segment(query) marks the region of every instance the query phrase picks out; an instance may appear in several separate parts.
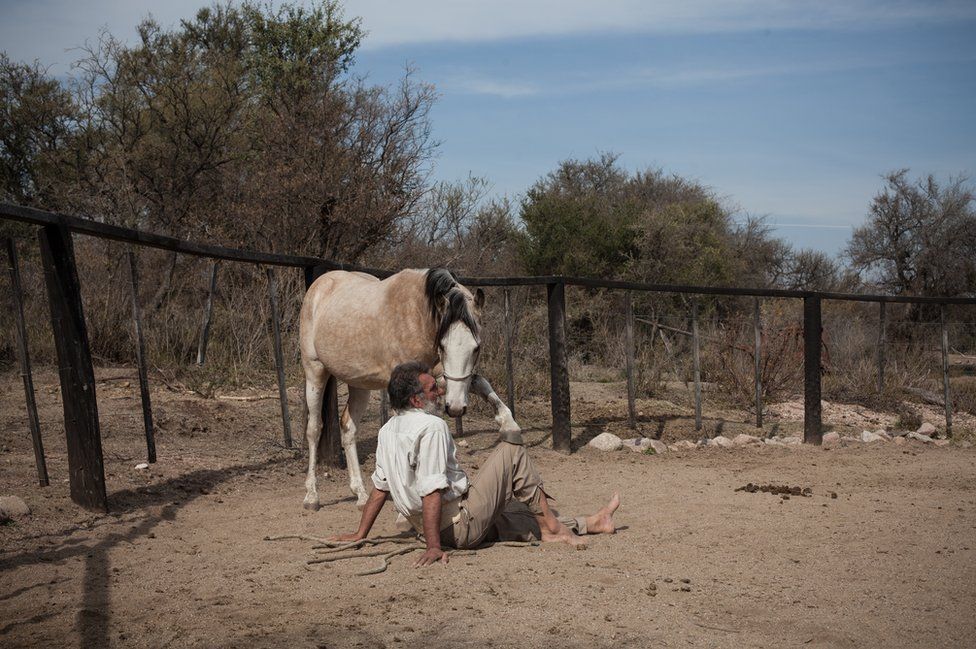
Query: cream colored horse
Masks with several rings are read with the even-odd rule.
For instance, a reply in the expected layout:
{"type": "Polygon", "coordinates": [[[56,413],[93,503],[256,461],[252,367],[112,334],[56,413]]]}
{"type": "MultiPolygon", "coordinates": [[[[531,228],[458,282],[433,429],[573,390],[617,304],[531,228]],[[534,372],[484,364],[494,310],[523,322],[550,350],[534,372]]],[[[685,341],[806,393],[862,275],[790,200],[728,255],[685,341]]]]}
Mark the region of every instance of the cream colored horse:
{"type": "Polygon", "coordinates": [[[370,275],[356,272],[334,271],[321,275],[306,292],[300,315],[300,351],[306,379],[306,397],[309,413],[306,433],[309,455],[304,508],[319,509],[319,500],[316,485],[316,452],[322,428],[321,407],[327,380],[332,376],[347,384],[349,395],[340,420],[342,445],[345,452],[352,491],[361,507],[369,497],[363,483],[355,442],[356,430],[373,390],[386,389],[393,367],[415,359],[429,364],[446,382],[445,409],[450,416],[460,416],[466,409],[469,389],[483,397],[496,408],[495,420],[503,433],[520,431],[510,412],[485,379],[475,374],[480,347],[480,312],[485,297],[480,288],[474,296],[445,269],[403,270],[382,281],[370,275]]]}

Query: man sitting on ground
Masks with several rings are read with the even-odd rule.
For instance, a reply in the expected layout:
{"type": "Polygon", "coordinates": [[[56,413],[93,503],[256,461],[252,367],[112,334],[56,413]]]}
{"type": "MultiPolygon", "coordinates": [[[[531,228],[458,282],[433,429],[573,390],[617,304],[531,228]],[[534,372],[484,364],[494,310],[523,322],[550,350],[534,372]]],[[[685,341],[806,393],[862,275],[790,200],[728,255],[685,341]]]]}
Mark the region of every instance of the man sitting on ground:
{"type": "Polygon", "coordinates": [[[579,547],[585,544],[582,534],[614,533],[613,515],[619,504],[619,497],[615,492],[607,505],[593,515],[575,518],[558,518],[550,506],[541,478],[525,450],[519,433],[506,435],[483,464],[480,471],[471,482],[457,462],[457,450],[445,420],[435,414],[440,411],[439,400],[444,393],[424,363],[412,362],[399,365],[393,370],[388,388],[390,404],[398,412],[379,431],[372,492],[364,508],[358,532],[334,538],[351,541],[365,538],[387,499],[392,498],[395,507],[425,539],[427,548],[415,565],[420,566],[449,559],[441,546],[465,549],[493,541],[525,541],[562,542],[579,547]]]}

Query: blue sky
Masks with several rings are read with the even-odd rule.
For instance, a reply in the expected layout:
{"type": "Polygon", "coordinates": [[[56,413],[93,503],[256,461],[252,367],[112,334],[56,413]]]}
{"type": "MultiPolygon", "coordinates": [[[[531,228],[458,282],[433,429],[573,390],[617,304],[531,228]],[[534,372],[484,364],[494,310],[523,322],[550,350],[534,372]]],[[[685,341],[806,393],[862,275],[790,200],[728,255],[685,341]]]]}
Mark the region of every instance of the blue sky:
{"type": "MultiPolygon", "coordinates": [[[[742,214],[765,215],[778,234],[796,246],[838,253],[854,226],[861,223],[886,171],[909,166],[915,174],[975,175],[976,165],[976,2],[924,2],[864,0],[805,2],[730,0],[724,2],[531,0],[387,2],[368,0],[346,2],[347,16],[360,15],[369,34],[357,58],[355,72],[379,84],[394,83],[411,64],[418,80],[434,84],[440,96],[432,115],[434,137],[442,143],[434,177],[451,181],[473,174],[492,181],[495,193],[515,197],[564,159],[593,157],[604,151],[616,152],[627,169],[660,168],[702,182],[742,214]]],[[[74,3],[58,0],[0,1],[0,46],[16,59],[38,59],[63,74],[73,56],[64,50],[94,37],[102,24],[119,37],[131,37],[138,18],[151,11],[164,26],[192,13],[202,3],[179,0],[164,5],[114,0],[74,3]]]]}

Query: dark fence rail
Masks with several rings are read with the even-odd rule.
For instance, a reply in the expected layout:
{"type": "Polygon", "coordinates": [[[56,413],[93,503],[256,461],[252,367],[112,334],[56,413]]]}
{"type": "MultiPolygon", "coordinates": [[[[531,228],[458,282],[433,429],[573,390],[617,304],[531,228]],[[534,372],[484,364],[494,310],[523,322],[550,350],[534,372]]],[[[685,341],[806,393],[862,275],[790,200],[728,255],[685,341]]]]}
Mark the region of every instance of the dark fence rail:
{"type": "MultiPolygon", "coordinates": [[[[189,241],[72,216],[0,202],[0,218],[38,226],[42,256],[59,353],[72,498],[88,508],[106,509],[100,439],[90,357],[71,237],[75,233],[219,260],[303,269],[307,288],[318,275],[333,270],[361,271],[384,279],[395,272],[318,258],[249,251],[189,241]]],[[[631,291],[697,295],[755,297],[755,354],[759,357],[760,333],[758,302],[760,298],[802,299],[804,318],[804,442],[819,444],[822,436],[821,415],[821,371],[822,301],[827,300],[880,302],[880,325],[883,333],[886,303],[938,304],[942,306],[942,350],[947,433],[951,435],[951,409],[947,365],[948,342],[944,315],[945,305],[976,305],[976,297],[950,297],[871,295],[755,288],[672,285],[564,276],[537,276],[529,277],[460,277],[460,281],[469,286],[489,287],[546,286],[550,356],[553,448],[569,453],[571,437],[565,294],[566,285],[628,291],[624,316],[628,325],[628,421],[635,427],[633,376],[633,316],[631,291]]],[[[332,465],[340,463],[337,397],[334,379],[327,389],[319,456],[332,465]]],[[[285,398],[280,336],[274,340],[286,446],[291,446],[289,417],[285,398]]],[[[509,298],[506,290],[506,343],[510,406],[514,409],[509,298]]],[[[700,380],[696,374],[696,428],[700,428],[700,380]]],[[[273,320],[277,312],[273,275],[268,271],[273,320]]],[[[759,378],[756,373],[757,427],[762,427],[759,378]]],[[[146,417],[150,461],[155,459],[151,439],[151,418],[146,417]]],[[[12,243],[8,247],[12,276],[16,275],[16,255],[12,243]]],[[[699,340],[693,307],[693,347],[697,358],[699,340]]],[[[28,409],[32,411],[33,393],[26,379],[28,409]]],[[[879,377],[884,372],[884,353],[879,348],[879,377]]],[[[43,455],[41,450],[37,469],[42,475],[43,455]]],[[[143,354],[139,354],[140,372],[145,372],[143,354]]],[[[148,390],[144,391],[144,408],[148,408],[148,390]]],[[[134,306],[135,325],[138,329],[138,308],[134,306]]],[[[14,298],[18,308],[20,297],[15,286],[14,298]]],[[[39,434],[35,435],[35,447],[40,449],[39,434]]],[[[29,364],[25,354],[21,357],[22,366],[29,364]]],[[[277,334],[277,321],[272,321],[272,331],[277,334]]],[[[881,332],[879,346],[885,342],[881,332]]],[[[27,349],[22,340],[19,349],[27,349]]]]}

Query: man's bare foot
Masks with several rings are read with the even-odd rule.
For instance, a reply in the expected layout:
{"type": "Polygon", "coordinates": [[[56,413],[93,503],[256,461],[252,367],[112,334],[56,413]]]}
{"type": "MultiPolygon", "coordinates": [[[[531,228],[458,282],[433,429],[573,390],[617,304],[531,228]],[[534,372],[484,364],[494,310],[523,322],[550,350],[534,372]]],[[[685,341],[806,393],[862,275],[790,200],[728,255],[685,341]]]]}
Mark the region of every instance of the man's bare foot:
{"type": "Polygon", "coordinates": [[[573,533],[572,531],[559,523],[559,530],[555,532],[548,532],[545,528],[541,528],[542,542],[556,542],[565,543],[577,549],[585,549],[587,544],[586,539],[573,533]]]}
{"type": "Polygon", "coordinates": [[[611,534],[615,533],[615,526],[612,519],[615,512],[618,508],[620,504],[619,494],[615,491],[611,498],[604,507],[594,514],[586,518],[587,530],[587,534],[598,534],[600,533],[611,534]]]}

